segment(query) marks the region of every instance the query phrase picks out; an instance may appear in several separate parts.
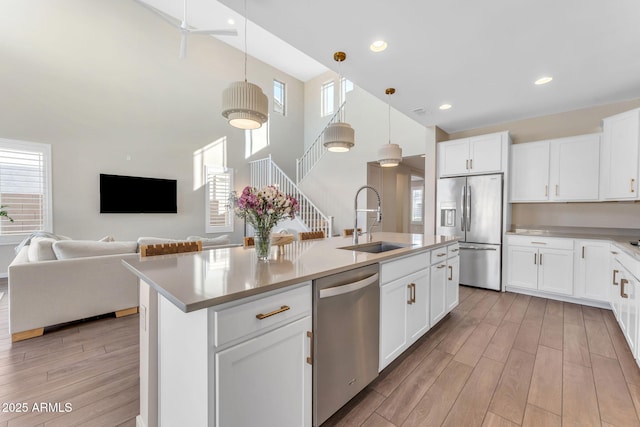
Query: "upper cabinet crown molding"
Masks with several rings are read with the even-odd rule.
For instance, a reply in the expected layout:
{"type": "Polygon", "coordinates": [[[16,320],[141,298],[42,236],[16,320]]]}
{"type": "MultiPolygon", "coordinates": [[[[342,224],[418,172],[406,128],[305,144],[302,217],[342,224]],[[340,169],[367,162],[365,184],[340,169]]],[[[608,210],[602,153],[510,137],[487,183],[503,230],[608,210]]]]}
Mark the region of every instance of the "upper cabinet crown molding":
{"type": "Polygon", "coordinates": [[[640,109],[635,109],[603,119],[602,169],[601,174],[601,186],[602,198],[606,200],[637,200],[639,191],[638,178],[640,159],[640,109]]]}
{"type": "Polygon", "coordinates": [[[489,134],[442,142],[437,144],[438,168],[438,177],[473,175],[505,171],[508,149],[510,141],[508,131],[489,134]]]}

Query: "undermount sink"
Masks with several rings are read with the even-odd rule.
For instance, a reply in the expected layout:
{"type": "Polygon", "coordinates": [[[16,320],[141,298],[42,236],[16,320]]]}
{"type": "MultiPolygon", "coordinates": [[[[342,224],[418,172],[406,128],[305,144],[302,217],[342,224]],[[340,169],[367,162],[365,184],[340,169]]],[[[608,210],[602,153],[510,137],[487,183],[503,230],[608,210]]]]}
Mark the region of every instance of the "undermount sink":
{"type": "Polygon", "coordinates": [[[372,253],[380,253],[398,249],[406,248],[412,245],[408,245],[388,242],[380,241],[378,242],[373,242],[365,243],[349,246],[338,248],[340,249],[372,253]]]}

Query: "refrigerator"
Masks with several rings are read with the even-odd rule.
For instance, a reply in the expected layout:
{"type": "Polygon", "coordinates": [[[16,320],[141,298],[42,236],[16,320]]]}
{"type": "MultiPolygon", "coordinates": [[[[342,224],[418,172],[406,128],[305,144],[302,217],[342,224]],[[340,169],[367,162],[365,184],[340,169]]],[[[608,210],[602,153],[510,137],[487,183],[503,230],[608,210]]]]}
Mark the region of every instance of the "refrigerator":
{"type": "Polygon", "coordinates": [[[460,284],[496,290],[501,290],[501,267],[503,175],[501,174],[446,178],[439,179],[437,184],[436,223],[436,234],[460,237],[460,284]]]}

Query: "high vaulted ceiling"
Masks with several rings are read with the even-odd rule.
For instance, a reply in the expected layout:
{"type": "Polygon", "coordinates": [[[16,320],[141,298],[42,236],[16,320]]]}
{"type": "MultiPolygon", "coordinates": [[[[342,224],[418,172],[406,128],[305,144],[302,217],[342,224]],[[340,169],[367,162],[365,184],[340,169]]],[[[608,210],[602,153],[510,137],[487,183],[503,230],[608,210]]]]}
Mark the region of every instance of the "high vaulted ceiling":
{"type": "MultiPolygon", "coordinates": [[[[428,0],[386,1],[380,0],[220,0],[224,4],[242,15],[246,1],[248,19],[323,65],[339,72],[372,94],[386,101],[385,88],[396,87],[396,94],[389,100],[395,108],[424,125],[436,125],[450,133],[510,121],[640,97],[640,0],[487,0],[483,1],[457,0],[438,1],[428,0]],[[389,46],[384,52],[374,53],[369,50],[370,43],[378,39],[385,39],[389,46]],[[334,51],[346,51],[348,59],[339,66],[333,59],[334,51]],[[538,87],[532,82],[544,75],[553,76],[553,82],[538,87]],[[453,105],[451,109],[442,112],[438,107],[445,103],[453,105]]],[[[264,55],[272,55],[296,68],[297,58],[277,49],[274,42],[259,55],[249,49],[249,53],[265,61],[264,55]]],[[[199,18],[205,19],[206,14],[196,12],[210,9],[213,0],[189,0],[190,8],[199,18]]],[[[180,0],[150,0],[146,2],[176,3],[180,11],[180,0]]],[[[257,41],[250,32],[248,36],[250,45],[257,41]]],[[[237,22],[236,26],[242,38],[242,22],[237,22]]]]}

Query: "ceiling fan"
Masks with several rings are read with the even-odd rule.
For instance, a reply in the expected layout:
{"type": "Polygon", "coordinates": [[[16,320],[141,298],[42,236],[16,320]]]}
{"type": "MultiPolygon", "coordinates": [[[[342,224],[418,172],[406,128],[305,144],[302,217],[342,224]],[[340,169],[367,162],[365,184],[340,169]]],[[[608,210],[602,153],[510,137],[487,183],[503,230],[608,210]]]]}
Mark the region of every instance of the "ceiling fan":
{"type": "Polygon", "coordinates": [[[179,21],[175,18],[148,4],[141,0],[135,0],[141,5],[155,13],[172,26],[180,30],[181,34],[181,40],[179,54],[179,59],[185,59],[187,51],[187,39],[189,35],[194,34],[216,35],[231,36],[237,36],[237,29],[197,29],[190,27],[187,23],[187,0],[184,0],[183,5],[183,16],[182,21],[179,21]]]}

